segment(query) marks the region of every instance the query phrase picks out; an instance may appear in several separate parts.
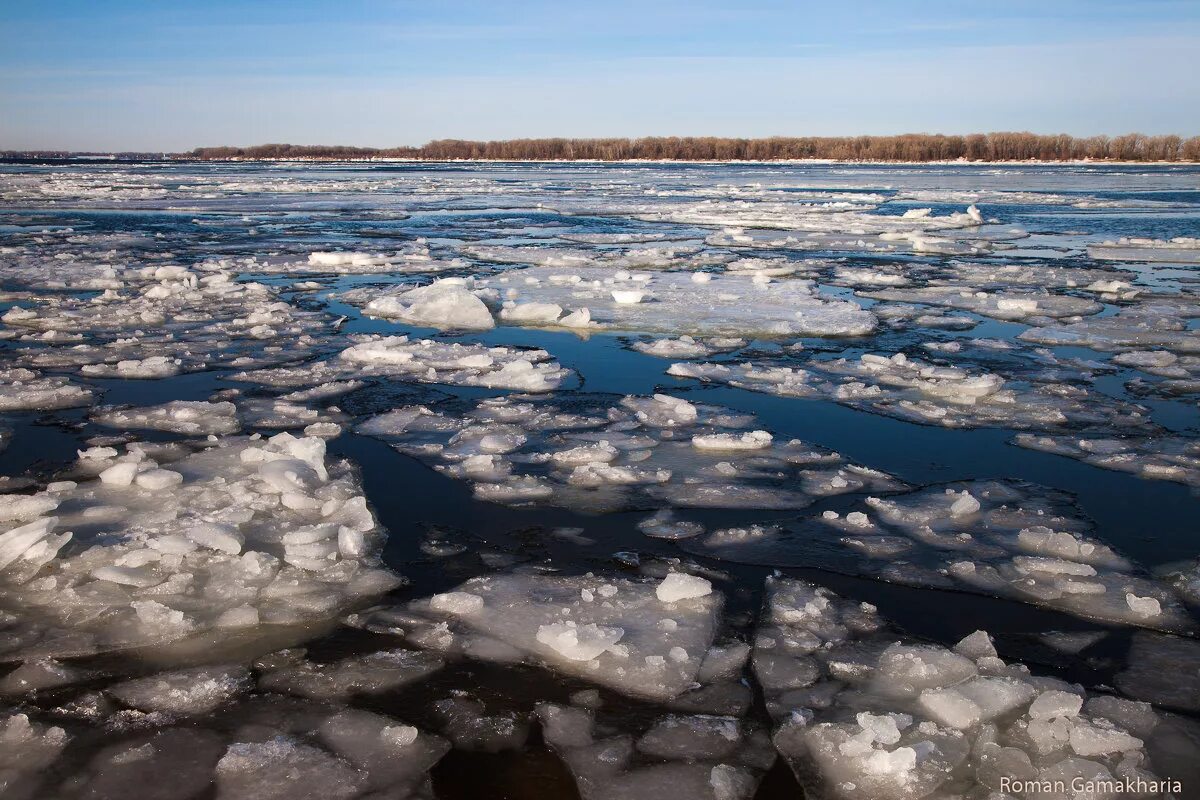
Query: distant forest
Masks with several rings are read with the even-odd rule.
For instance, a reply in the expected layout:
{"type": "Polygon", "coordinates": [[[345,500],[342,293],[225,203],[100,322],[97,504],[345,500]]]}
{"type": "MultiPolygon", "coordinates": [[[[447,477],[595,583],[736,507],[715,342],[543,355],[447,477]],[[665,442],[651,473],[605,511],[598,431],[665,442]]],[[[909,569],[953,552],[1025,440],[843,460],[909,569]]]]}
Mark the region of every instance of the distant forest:
{"type": "Polygon", "coordinates": [[[1053,161],[1090,160],[1200,162],[1200,135],[1186,139],[1173,135],[1151,136],[1134,133],[1118,136],[1073,137],[1068,135],[1040,135],[1022,131],[963,135],[910,134],[889,136],[829,137],[778,137],[751,139],[709,137],[663,137],[580,139],[556,138],[492,141],[436,140],[419,147],[373,148],[338,146],[271,144],[247,147],[201,147],[181,157],[208,160],[247,159],[330,159],[409,158],[427,160],[602,160],[760,161],[818,159],[857,161],[1021,161],[1032,160],[1053,161]]]}

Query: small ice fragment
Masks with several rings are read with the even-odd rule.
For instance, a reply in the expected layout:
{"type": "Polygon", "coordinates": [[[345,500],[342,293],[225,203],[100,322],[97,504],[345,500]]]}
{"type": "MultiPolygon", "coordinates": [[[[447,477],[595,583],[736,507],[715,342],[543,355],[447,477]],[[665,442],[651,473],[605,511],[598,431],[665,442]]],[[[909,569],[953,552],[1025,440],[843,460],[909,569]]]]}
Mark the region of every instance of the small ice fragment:
{"type": "Polygon", "coordinates": [[[712,590],[711,582],[706,579],[678,572],[673,572],[666,576],[656,589],[656,595],[661,602],[674,602],[707,596],[712,590]]]}

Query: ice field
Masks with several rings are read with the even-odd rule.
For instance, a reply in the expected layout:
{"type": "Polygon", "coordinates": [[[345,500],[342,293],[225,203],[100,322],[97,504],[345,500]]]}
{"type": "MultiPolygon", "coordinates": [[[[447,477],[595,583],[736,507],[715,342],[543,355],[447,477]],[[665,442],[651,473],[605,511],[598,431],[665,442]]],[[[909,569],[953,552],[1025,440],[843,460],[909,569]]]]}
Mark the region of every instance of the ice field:
{"type": "Polygon", "coordinates": [[[333,799],[349,798],[827,798],[834,800],[1200,797],[1200,166],[1066,166],[290,163],[0,163],[0,798],[333,799]]]}

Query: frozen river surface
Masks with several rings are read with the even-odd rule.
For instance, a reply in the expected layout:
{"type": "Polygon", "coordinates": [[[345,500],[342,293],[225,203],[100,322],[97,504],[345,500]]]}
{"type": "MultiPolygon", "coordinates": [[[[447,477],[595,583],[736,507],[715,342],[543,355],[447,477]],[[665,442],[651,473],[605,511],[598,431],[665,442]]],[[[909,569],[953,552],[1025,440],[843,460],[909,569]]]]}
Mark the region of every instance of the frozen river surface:
{"type": "Polygon", "coordinates": [[[1200,500],[1200,167],[1042,166],[0,163],[0,798],[162,798],[702,798],[951,798],[1200,796],[1200,500]]]}

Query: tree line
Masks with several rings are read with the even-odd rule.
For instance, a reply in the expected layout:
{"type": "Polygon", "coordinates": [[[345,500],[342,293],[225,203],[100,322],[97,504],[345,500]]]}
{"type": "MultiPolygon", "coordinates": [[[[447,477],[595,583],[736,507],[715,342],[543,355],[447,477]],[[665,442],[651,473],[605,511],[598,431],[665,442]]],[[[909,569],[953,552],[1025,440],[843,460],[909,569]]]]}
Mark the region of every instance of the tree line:
{"type": "Polygon", "coordinates": [[[432,141],[420,147],[373,148],[342,146],[268,144],[248,147],[202,147],[177,157],[207,160],[304,159],[337,160],[383,158],[407,158],[429,160],[602,160],[762,161],[816,159],[859,161],[1061,161],[1084,160],[1200,162],[1200,136],[1185,138],[1174,135],[1151,136],[1137,133],[1115,136],[1074,137],[1064,134],[1046,135],[1023,132],[998,132],[962,135],[910,134],[890,136],[734,138],[710,137],[663,137],[582,139],[551,138],[480,141],[444,139],[432,141]]]}

